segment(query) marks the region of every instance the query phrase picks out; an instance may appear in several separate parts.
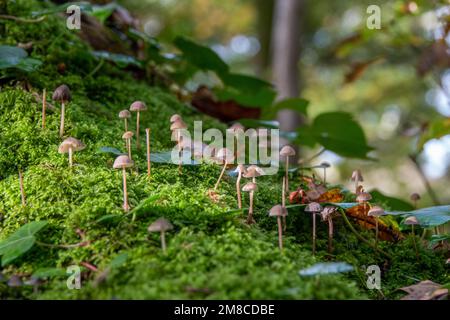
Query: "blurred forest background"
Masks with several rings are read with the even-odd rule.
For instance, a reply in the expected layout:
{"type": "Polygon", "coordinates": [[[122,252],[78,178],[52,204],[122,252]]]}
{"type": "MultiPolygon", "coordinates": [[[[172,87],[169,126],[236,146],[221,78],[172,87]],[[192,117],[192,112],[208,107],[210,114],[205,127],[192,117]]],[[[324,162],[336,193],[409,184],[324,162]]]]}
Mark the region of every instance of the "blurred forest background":
{"type": "MultiPolygon", "coordinates": [[[[324,152],[316,162],[327,161],[331,163],[330,181],[336,183],[348,181],[353,169],[362,168],[367,187],[379,189],[388,194],[407,199],[412,192],[419,192],[424,200],[422,204],[448,203],[450,199],[450,124],[450,78],[448,53],[450,12],[448,1],[410,1],[342,0],[338,1],[316,0],[278,0],[283,3],[293,2],[295,21],[291,25],[293,46],[277,48],[276,32],[277,25],[285,23],[286,17],[280,17],[280,4],[273,0],[122,0],[118,1],[138,18],[144,33],[169,43],[178,35],[184,35],[211,47],[230,65],[233,71],[255,75],[273,82],[275,58],[289,57],[287,50],[299,50],[290,72],[298,76],[297,90],[301,97],[311,101],[307,112],[311,117],[325,111],[345,110],[354,114],[366,133],[370,145],[377,149],[370,154],[377,158],[377,162],[358,160],[344,159],[330,152],[324,152]],[[381,29],[370,30],[366,24],[371,15],[366,9],[371,5],[378,5],[381,10],[381,29]],[[426,183],[411,157],[415,159],[437,195],[434,201],[426,191],[426,183]],[[422,146],[425,138],[431,138],[422,146]]],[[[198,75],[198,82],[190,83],[190,89],[194,91],[197,85],[208,81],[207,75],[198,75]]],[[[305,148],[302,152],[302,158],[310,156],[318,151],[305,148]]]]}

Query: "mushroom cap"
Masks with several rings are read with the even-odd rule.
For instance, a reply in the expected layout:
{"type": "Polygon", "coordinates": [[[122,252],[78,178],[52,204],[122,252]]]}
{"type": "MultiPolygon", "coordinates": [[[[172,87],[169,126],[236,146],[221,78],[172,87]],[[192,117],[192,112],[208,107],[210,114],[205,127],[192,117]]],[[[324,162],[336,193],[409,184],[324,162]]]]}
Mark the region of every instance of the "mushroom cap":
{"type": "Polygon", "coordinates": [[[288,211],[287,211],[286,207],[284,207],[280,205],[276,205],[272,207],[269,212],[269,216],[286,216],[288,215],[288,211]]]}
{"type": "Polygon", "coordinates": [[[373,206],[368,212],[368,216],[378,217],[386,214],[383,208],[379,206],[373,206]]]}
{"type": "Polygon", "coordinates": [[[238,165],[234,171],[234,172],[239,173],[245,174],[247,171],[246,167],[242,164],[238,164],[238,165]]]}
{"type": "Polygon", "coordinates": [[[134,101],[130,106],[130,111],[134,111],[135,112],[139,111],[143,111],[147,110],[147,107],[145,103],[141,101],[134,101]]]}
{"type": "Polygon", "coordinates": [[[119,114],[119,118],[123,119],[128,118],[132,117],[131,116],[131,115],[130,111],[129,111],[125,109],[125,110],[120,111],[119,114]]]}
{"type": "Polygon", "coordinates": [[[171,116],[170,119],[170,123],[173,123],[177,121],[182,120],[182,118],[179,114],[175,114],[171,116]]]}
{"type": "Polygon", "coordinates": [[[290,146],[288,145],[286,145],[282,147],[280,151],[280,155],[284,157],[294,156],[296,153],[294,149],[290,146]]]}
{"type": "Polygon", "coordinates": [[[120,155],[122,156],[118,156],[115,160],[113,166],[114,169],[119,169],[131,167],[135,164],[134,163],[127,155],[120,155]]]}
{"type": "Polygon", "coordinates": [[[328,220],[326,219],[332,218],[334,214],[338,209],[337,207],[331,206],[327,206],[323,208],[323,209],[320,213],[323,221],[328,220]]]}
{"type": "Polygon", "coordinates": [[[251,178],[260,176],[264,174],[264,170],[259,167],[255,165],[252,165],[247,168],[247,172],[245,174],[244,172],[244,177],[247,178],[251,178]]]}
{"type": "Polygon", "coordinates": [[[63,153],[68,153],[70,148],[73,151],[78,151],[83,150],[86,146],[79,140],[72,137],[68,137],[70,138],[66,138],[60,145],[58,149],[58,152],[62,154],[63,153]]]}
{"type": "Polygon", "coordinates": [[[126,132],[122,135],[122,139],[129,139],[133,137],[134,133],[132,131],[128,131],[126,132]]]}
{"type": "Polygon", "coordinates": [[[421,196],[417,193],[412,193],[410,197],[411,200],[413,201],[417,201],[421,199],[421,196]]]}
{"type": "Polygon", "coordinates": [[[23,283],[20,277],[16,275],[14,275],[8,280],[7,285],[10,287],[19,287],[23,285],[23,283]]]}
{"type": "Polygon", "coordinates": [[[147,232],[158,232],[165,231],[173,229],[173,226],[167,219],[163,218],[159,218],[150,225],[149,226],[147,230],[149,231],[147,232]]]}
{"type": "Polygon", "coordinates": [[[323,168],[327,168],[331,167],[331,164],[325,161],[323,162],[321,162],[318,167],[323,168]]]}
{"type": "Polygon", "coordinates": [[[314,189],[310,190],[306,192],[306,197],[307,195],[308,199],[312,200],[316,200],[320,198],[321,194],[318,190],[314,189]]]}
{"type": "Polygon", "coordinates": [[[364,181],[363,177],[360,170],[358,169],[359,170],[354,170],[352,174],[351,179],[352,181],[356,181],[360,182],[364,181]]]}
{"type": "Polygon", "coordinates": [[[186,129],[187,127],[187,126],[182,120],[178,120],[174,122],[173,122],[170,127],[170,130],[175,131],[173,130],[186,129]]]}
{"type": "Polygon", "coordinates": [[[311,202],[305,207],[305,211],[308,212],[320,212],[322,211],[322,207],[319,203],[315,202],[311,202]]]}
{"type": "Polygon", "coordinates": [[[245,127],[241,124],[237,122],[233,124],[226,130],[233,132],[237,132],[235,131],[240,130],[244,131],[245,129],[245,127]]]}
{"type": "Polygon", "coordinates": [[[410,216],[406,218],[403,223],[406,225],[418,225],[419,223],[418,219],[414,216],[410,216]]]}
{"type": "Polygon", "coordinates": [[[71,100],[71,93],[69,87],[66,85],[64,84],[58,87],[57,87],[53,93],[52,98],[53,100],[58,101],[63,103],[67,102],[71,100]]]}
{"type": "Polygon", "coordinates": [[[255,191],[257,190],[257,186],[256,184],[252,182],[249,182],[247,183],[243,186],[242,191],[247,192],[255,191]]]}
{"type": "Polygon", "coordinates": [[[370,193],[364,192],[362,192],[357,196],[356,201],[359,202],[364,202],[368,201],[372,199],[372,195],[371,197],[370,193]]]}
{"type": "Polygon", "coordinates": [[[227,160],[228,161],[230,162],[234,160],[234,156],[231,151],[227,148],[222,148],[218,150],[216,156],[214,157],[218,160],[222,161],[222,162],[227,160]]]}

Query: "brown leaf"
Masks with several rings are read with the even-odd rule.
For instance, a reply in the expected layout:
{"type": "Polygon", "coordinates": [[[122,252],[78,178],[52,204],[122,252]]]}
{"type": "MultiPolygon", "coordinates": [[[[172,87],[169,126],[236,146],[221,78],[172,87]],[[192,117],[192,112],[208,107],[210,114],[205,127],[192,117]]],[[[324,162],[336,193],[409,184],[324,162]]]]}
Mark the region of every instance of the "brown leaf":
{"type": "Polygon", "coordinates": [[[336,188],[327,191],[321,195],[320,196],[318,200],[318,202],[327,202],[338,203],[343,201],[344,197],[344,196],[338,188],[336,188]]]}
{"type": "Polygon", "coordinates": [[[445,299],[448,295],[448,289],[442,288],[442,285],[433,282],[429,280],[425,280],[420,282],[417,284],[406,287],[399,288],[409,294],[400,299],[402,300],[440,300],[445,299]]]}
{"type": "Polygon", "coordinates": [[[367,69],[371,65],[381,61],[382,59],[378,57],[378,58],[371,59],[366,61],[352,63],[351,70],[345,74],[345,77],[344,84],[348,84],[353,82],[359,79],[367,69]]]}

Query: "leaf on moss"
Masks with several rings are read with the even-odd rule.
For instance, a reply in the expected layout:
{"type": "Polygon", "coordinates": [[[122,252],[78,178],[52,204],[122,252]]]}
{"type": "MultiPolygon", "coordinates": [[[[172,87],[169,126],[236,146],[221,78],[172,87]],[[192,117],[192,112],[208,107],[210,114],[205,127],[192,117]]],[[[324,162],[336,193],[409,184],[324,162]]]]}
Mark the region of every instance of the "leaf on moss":
{"type": "Polygon", "coordinates": [[[343,201],[344,199],[344,195],[342,194],[340,189],[336,188],[329,190],[326,192],[320,195],[318,202],[327,202],[338,203],[343,201]]]}
{"type": "Polygon", "coordinates": [[[448,294],[448,289],[442,287],[442,285],[433,282],[429,280],[425,280],[420,282],[417,284],[406,287],[399,288],[409,294],[401,298],[401,300],[442,300],[447,298],[448,294]]]}

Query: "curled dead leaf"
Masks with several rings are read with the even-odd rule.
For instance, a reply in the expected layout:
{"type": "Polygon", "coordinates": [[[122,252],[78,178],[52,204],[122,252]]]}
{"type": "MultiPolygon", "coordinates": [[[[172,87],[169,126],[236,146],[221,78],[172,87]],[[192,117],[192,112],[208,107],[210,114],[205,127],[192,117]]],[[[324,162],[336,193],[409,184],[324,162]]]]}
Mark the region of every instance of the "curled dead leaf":
{"type": "Polygon", "coordinates": [[[405,287],[399,289],[409,293],[400,300],[441,300],[445,299],[448,295],[448,289],[442,288],[442,285],[433,282],[429,280],[425,280],[420,282],[417,284],[405,287]]]}

